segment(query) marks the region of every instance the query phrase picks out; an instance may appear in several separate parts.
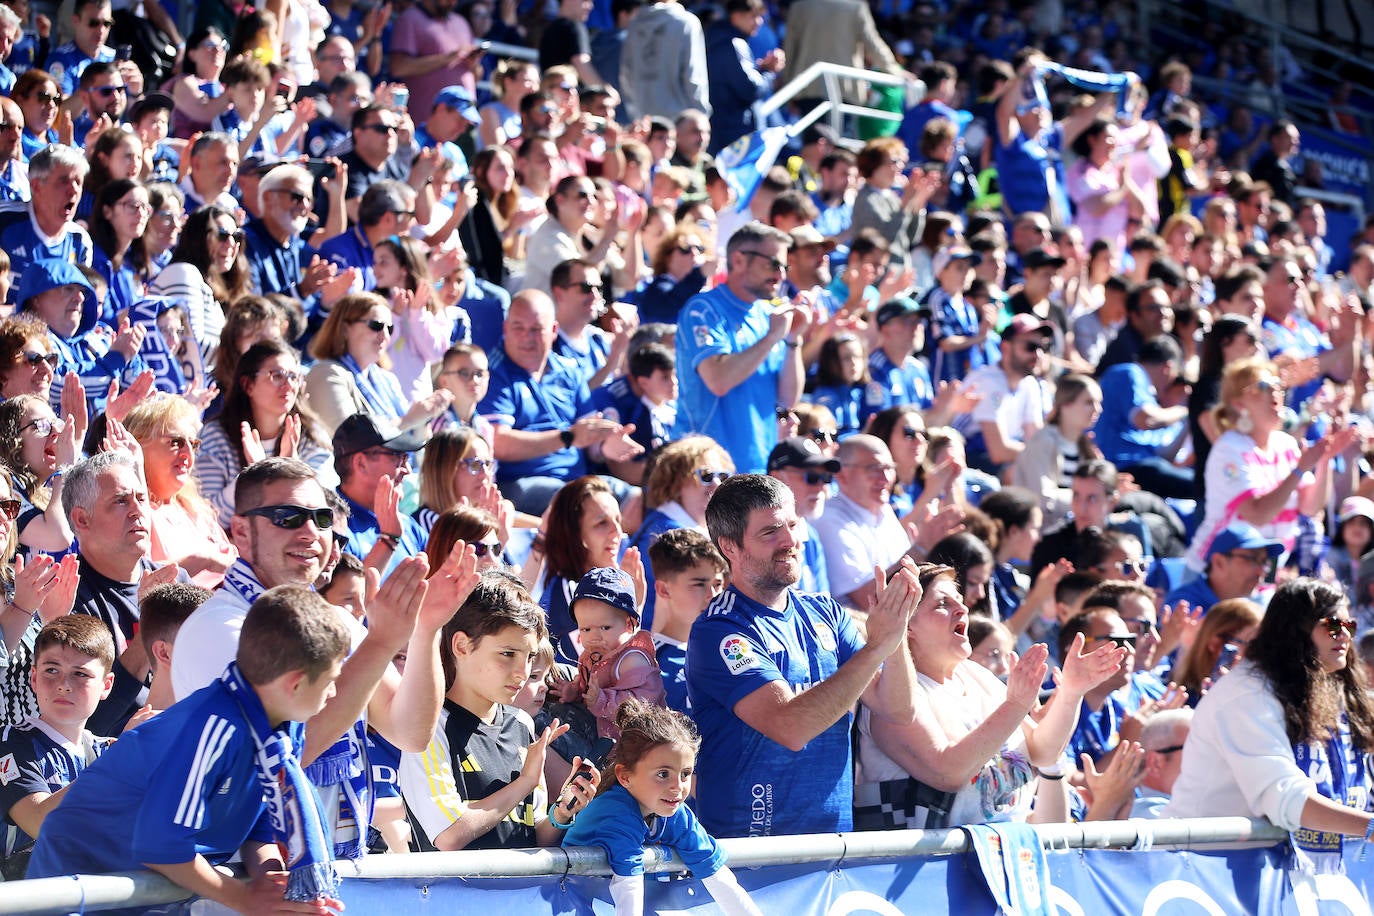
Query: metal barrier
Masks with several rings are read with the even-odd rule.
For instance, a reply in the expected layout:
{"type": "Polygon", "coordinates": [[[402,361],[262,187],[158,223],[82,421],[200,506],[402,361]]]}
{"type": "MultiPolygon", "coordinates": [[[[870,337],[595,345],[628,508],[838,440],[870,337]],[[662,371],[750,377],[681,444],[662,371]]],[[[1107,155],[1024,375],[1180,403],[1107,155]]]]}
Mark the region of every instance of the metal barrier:
{"type": "MultiPolygon", "coordinates": [[[[512,878],[610,875],[605,854],[598,848],[548,848],[368,856],[359,862],[338,862],[339,872],[349,880],[412,878],[512,878]]],[[[969,851],[966,833],[958,830],[917,831],[913,830],[721,840],[733,868],[810,863],[828,866],[870,860],[951,856],[969,851]]],[[[1035,828],[1047,850],[1130,848],[1146,842],[1155,849],[1198,849],[1272,845],[1287,839],[1287,833],[1265,821],[1242,818],[1218,818],[1041,825],[1035,828]]],[[[189,898],[184,890],[150,871],[108,875],[40,879],[0,884],[0,916],[38,916],[167,903],[189,898]]],[[[680,861],[656,846],[647,851],[644,868],[648,874],[684,872],[680,861]]]]}
{"type": "Polygon", "coordinates": [[[907,90],[906,109],[924,99],[926,87],[921,81],[884,72],[866,70],[818,61],[807,68],[757,106],[758,121],[762,123],[818,80],[823,84],[824,98],[789,126],[789,133],[794,137],[820,118],[827,117],[831,128],[847,147],[857,148],[863,144],[844,136],[843,123],[846,115],[851,115],[900,122],[904,114],[844,102],[841,87],[841,80],[855,80],[887,86],[905,86],[907,90]]]}

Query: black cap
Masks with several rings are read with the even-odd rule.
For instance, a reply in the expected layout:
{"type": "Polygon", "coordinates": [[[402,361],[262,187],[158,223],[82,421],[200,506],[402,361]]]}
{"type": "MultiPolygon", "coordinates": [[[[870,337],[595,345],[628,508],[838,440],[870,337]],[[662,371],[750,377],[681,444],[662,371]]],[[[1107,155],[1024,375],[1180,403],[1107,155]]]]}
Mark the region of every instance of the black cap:
{"type": "Polygon", "coordinates": [[[810,469],[821,468],[832,473],[838,473],[843,467],[838,459],[826,457],[813,439],[797,436],[781,440],[771,451],[767,463],[768,472],[786,468],[795,468],[810,469]]]}
{"type": "Polygon", "coordinates": [[[1022,259],[1023,269],[1036,269],[1049,266],[1061,268],[1067,264],[1067,260],[1057,255],[1052,255],[1042,248],[1035,248],[1028,252],[1022,259]]]}
{"type": "Polygon", "coordinates": [[[175,103],[172,96],[164,92],[154,91],[146,94],[135,101],[131,104],[127,113],[127,121],[131,124],[136,123],[146,112],[154,110],[164,110],[171,111],[175,110],[175,103]]]}
{"type": "Polygon", "coordinates": [[[802,131],[800,143],[804,146],[812,144],[822,139],[827,140],[833,146],[838,146],[838,139],[836,134],[828,125],[818,122],[810,125],[802,131]]]}
{"type": "Polygon", "coordinates": [[[896,318],[914,315],[931,314],[931,308],[917,303],[914,299],[907,297],[900,297],[889,301],[880,306],[875,315],[876,324],[881,327],[890,321],[896,318]]]}
{"type": "Polygon", "coordinates": [[[421,430],[400,431],[386,424],[379,424],[372,416],[359,413],[346,418],[335,431],[332,442],[333,453],[337,456],[344,456],[379,447],[398,452],[412,452],[424,447],[429,437],[421,430]]]}

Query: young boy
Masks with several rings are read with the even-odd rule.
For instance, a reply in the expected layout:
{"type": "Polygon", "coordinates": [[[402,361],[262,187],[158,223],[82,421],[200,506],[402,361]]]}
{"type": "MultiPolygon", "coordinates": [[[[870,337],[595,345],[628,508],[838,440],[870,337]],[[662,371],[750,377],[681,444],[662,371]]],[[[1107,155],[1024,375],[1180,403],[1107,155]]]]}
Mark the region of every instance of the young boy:
{"type": "Polygon", "coordinates": [[[155,710],[165,710],[176,701],[172,687],[171,674],[173,643],[182,624],[211,594],[208,590],[186,583],[173,582],[151,588],[140,601],[140,616],[138,634],[149,660],[153,678],[148,695],[148,705],[155,710]]]}
{"type": "Polygon", "coordinates": [[[268,68],[256,59],[245,56],[232,60],[223,68],[221,79],[225,92],[232,100],[232,106],[217,117],[212,123],[212,130],[228,134],[238,145],[240,161],[255,153],[263,154],[274,158],[280,155],[275,127],[270,122],[274,114],[272,106],[267,104],[267,91],[272,81],[268,68]]]}
{"type": "Polygon", "coordinates": [[[332,695],[349,643],[349,633],[337,610],[306,587],[281,585],[266,592],[251,605],[242,627],[236,661],[218,679],[124,736],[92,766],[45,822],[28,869],[28,878],[152,869],[190,891],[245,915],[280,911],[283,898],[313,903],[320,914],[342,907],[333,895],[337,880],[316,797],[291,749],[304,746],[304,722],[318,713],[332,695]],[[249,881],[228,877],[212,867],[241,850],[249,881]],[[289,877],[284,876],[278,842],[288,851],[289,877]]]}
{"type": "Polygon", "coordinates": [[[627,359],[627,372],[593,392],[589,409],[601,411],[604,417],[635,427],[631,438],[645,448],[641,454],[627,461],[608,463],[615,474],[636,485],[643,484],[648,455],[661,446],[685,434],[686,428],[678,423],[678,389],[675,355],[671,345],[651,342],[631,349],[627,359]]]}
{"type": "Polygon", "coordinates": [[[686,663],[687,641],[692,625],[712,599],[724,589],[726,562],[705,534],[690,528],[679,528],[664,533],[648,547],[651,564],[655,572],[654,588],[656,596],[653,641],[669,707],[690,715],[690,705],[686,688],[686,663]]]}
{"type": "Polygon", "coordinates": [[[542,640],[548,637],[543,611],[519,582],[504,572],[488,572],[442,630],[441,657],[447,689],[435,736],[424,752],[402,755],[400,781],[403,795],[416,823],[421,850],[512,848],[556,845],[577,810],[591,799],[597,779],[576,776],[561,794],[550,819],[543,769],[549,744],[567,731],[567,726],[545,729],[537,735],[530,717],[511,705],[525,685],[542,640]]]}
{"type": "Polygon", "coordinates": [[[6,881],[22,879],[34,842],[47,815],[55,809],[76,777],[107,748],[113,739],[97,738],[84,728],[87,719],[112,688],[115,646],[109,631],[99,619],[86,615],[67,615],[45,626],[38,634],[30,680],[37,699],[39,715],[0,731],[0,811],[3,815],[4,843],[0,850],[0,869],[6,881]]]}

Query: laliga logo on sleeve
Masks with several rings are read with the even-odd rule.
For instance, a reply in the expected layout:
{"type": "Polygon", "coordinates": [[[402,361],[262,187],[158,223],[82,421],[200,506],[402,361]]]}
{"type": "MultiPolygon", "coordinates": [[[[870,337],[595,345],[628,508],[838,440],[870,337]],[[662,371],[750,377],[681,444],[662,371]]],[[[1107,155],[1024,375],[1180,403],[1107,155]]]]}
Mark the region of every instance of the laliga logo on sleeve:
{"type": "Polygon", "coordinates": [[[10,782],[19,777],[20,772],[15,759],[14,754],[8,754],[4,758],[0,758],[0,786],[8,785],[10,782]]]}
{"type": "Polygon", "coordinates": [[[720,645],[720,653],[727,668],[732,675],[736,675],[750,669],[759,667],[760,663],[752,647],[744,637],[739,635],[729,635],[724,638],[720,645]]]}

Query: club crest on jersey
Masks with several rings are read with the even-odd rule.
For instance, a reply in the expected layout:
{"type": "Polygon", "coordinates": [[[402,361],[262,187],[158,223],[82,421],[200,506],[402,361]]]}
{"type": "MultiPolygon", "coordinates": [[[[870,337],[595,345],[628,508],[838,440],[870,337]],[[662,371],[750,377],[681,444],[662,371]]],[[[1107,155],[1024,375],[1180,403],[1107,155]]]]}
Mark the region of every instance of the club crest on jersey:
{"type": "Polygon", "coordinates": [[[7,785],[12,781],[19,777],[20,771],[15,759],[14,754],[9,754],[0,759],[0,786],[7,785]]]}
{"type": "Polygon", "coordinates": [[[824,623],[817,622],[815,625],[816,639],[821,648],[830,652],[834,652],[837,647],[837,643],[835,635],[832,629],[824,623]]]}
{"type": "Polygon", "coordinates": [[[727,668],[732,675],[737,675],[747,670],[759,667],[760,662],[752,646],[743,636],[736,634],[725,636],[720,645],[721,656],[727,668]]]}

